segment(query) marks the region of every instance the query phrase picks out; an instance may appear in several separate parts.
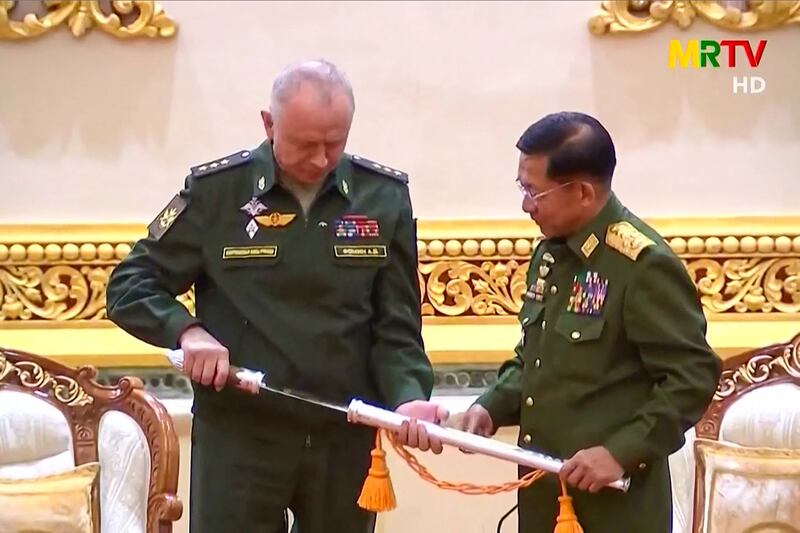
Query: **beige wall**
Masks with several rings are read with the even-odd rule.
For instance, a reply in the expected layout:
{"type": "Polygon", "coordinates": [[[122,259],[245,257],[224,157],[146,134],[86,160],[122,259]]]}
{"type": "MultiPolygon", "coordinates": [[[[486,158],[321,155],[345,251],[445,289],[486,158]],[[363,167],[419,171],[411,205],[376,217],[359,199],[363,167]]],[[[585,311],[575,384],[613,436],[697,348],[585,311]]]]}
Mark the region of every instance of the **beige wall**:
{"type": "Polygon", "coordinates": [[[521,216],[514,184],[517,135],[534,119],[556,109],[578,109],[598,115],[616,137],[620,159],[616,190],[633,209],[646,216],[796,213],[800,187],[796,162],[800,143],[800,72],[796,67],[800,36],[796,28],[748,37],[769,39],[759,74],[768,81],[764,95],[732,96],[729,70],[671,71],[666,66],[667,43],[672,37],[721,39],[730,36],[699,20],[685,33],[671,25],[649,35],[594,38],[585,24],[601,2],[423,3],[352,3],[161,2],[180,27],[176,40],[123,42],[94,30],[78,41],[63,28],[32,42],[0,44],[0,185],[0,222],[148,222],[180,186],[188,166],[259,143],[263,135],[258,117],[274,73],[289,60],[323,55],[345,67],[355,85],[358,110],[348,149],[410,172],[417,215],[422,218],[511,218],[521,216]]]}

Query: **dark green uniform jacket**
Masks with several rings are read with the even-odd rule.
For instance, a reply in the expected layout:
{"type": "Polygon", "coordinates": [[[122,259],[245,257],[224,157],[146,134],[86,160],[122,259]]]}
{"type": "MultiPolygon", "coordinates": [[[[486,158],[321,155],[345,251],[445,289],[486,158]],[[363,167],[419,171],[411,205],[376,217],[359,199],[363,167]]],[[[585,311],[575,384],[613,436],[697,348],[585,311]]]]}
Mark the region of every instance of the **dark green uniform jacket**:
{"type": "MultiPolygon", "coordinates": [[[[519,444],[566,460],[579,450],[599,445],[607,448],[632,478],[628,494],[607,488],[594,495],[572,488],[576,513],[587,533],[667,533],[672,512],[667,457],[684,443],[684,432],[700,419],[711,399],[720,374],[720,361],[705,341],[706,323],[694,286],[683,265],[657,233],[628,211],[613,194],[598,216],[583,229],[567,239],[545,239],[533,253],[528,275],[529,293],[518,316],[523,332],[514,358],[501,365],[497,382],[477,401],[489,411],[496,426],[520,425],[519,444]]],[[[520,533],[552,533],[557,514],[558,485],[555,476],[548,476],[519,492],[520,533]]]]}
{"type": "MultiPolygon", "coordinates": [[[[331,401],[344,402],[355,397],[392,409],[405,401],[429,398],[433,383],[432,370],[422,342],[415,227],[405,173],[347,154],[326,180],[306,217],[298,201],[277,182],[270,143],[264,143],[253,152],[245,151],[193,168],[184,188],[152,223],[148,237],[137,242],[128,257],[113,271],[107,291],[109,318],[134,336],[160,347],[176,348],[182,331],[197,322],[229,349],[232,365],[266,372],[269,386],[306,391],[331,401]],[[195,318],[174,298],[194,285],[197,314],[195,318]]],[[[226,389],[219,393],[195,383],[195,412],[210,408],[246,413],[253,409],[273,414],[289,406],[226,389]]]]}

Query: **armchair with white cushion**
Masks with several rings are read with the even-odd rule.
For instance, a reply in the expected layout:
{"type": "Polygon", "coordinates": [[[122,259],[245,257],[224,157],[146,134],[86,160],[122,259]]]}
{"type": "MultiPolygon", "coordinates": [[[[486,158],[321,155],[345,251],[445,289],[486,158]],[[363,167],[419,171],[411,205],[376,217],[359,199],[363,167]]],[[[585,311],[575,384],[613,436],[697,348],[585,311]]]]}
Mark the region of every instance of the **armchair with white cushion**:
{"type": "MultiPolygon", "coordinates": [[[[75,475],[95,472],[87,487],[86,504],[91,516],[70,530],[97,533],[169,533],[182,513],[182,505],[176,494],[178,481],[179,444],[170,416],[159,401],[143,390],[142,382],[137,378],[123,378],[113,387],[98,385],[93,367],[73,369],[36,355],[0,348],[0,501],[21,515],[26,504],[31,504],[26,513],[38,513],[42,508],[40,503],[33,504],[18,493],[42,492],[50,503],[76,487],[75,475]],[[26,487],[24,491],[15,491],[15,487],[26,487]]],[[[23,516],[24,520],[48,530],[44,525],[66,520],[64,508],[53,503],[49,517],[23,516]]],[[[3,520],[21,520],[9,511],[3,520]]],[[[5,523],[0,529],[24,526],[5,523]]]]}
{"type": "Polygon", "coordinates": [[[724,361],[722,376],[711,404],[698,424],[687,433],[685,445],[670,457],[673,495],[673,533],[743,533],[800,532],[800,334],[791,341],[747,352],[724,361]]]}

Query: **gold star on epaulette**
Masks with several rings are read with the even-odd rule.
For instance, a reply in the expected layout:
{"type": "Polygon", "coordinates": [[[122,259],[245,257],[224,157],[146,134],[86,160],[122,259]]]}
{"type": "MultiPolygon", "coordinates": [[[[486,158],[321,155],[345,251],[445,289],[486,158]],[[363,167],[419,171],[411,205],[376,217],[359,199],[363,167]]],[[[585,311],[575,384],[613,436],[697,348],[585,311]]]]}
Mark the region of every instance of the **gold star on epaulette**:
{"type": "Polygon", "coordinates": [[[351,158],[352,162],[358,166],[371,170],[405,183],[408,183],[408,174],[406,173],[367,159],[357,155],[352,155],[351,158]]]}
{"type": "Polygon", "coordinates": [[[199,177],[209,175],[227,169],[239,166],[251,160],[252,156],[251,151],[242,151],[216,160],[210,161],[199,166],[191,167],[191,172],[194,177],[199,177]]]}

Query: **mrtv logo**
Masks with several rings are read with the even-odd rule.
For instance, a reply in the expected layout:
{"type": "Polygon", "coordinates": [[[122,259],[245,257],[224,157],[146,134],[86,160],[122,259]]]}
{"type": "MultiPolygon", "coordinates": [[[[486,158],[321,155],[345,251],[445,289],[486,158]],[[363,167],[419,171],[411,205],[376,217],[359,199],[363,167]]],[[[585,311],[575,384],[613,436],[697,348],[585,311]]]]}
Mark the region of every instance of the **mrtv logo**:
{"type": "MultiPolygon", "coordinates": [[[[677,40],[671,40],[669,44],[668,67],[672,69],[722,68],[726,67],[730,69],[748,65],[752,69],[758,68],[763,56],[767,41],[763,39],[754,44],[747,40],[689,40],[684,44],[677,40]]],[[[766,88],[766,81],[760,76],[733,76],[732,81],[732,94],[762,94],[766,88]]]]}

